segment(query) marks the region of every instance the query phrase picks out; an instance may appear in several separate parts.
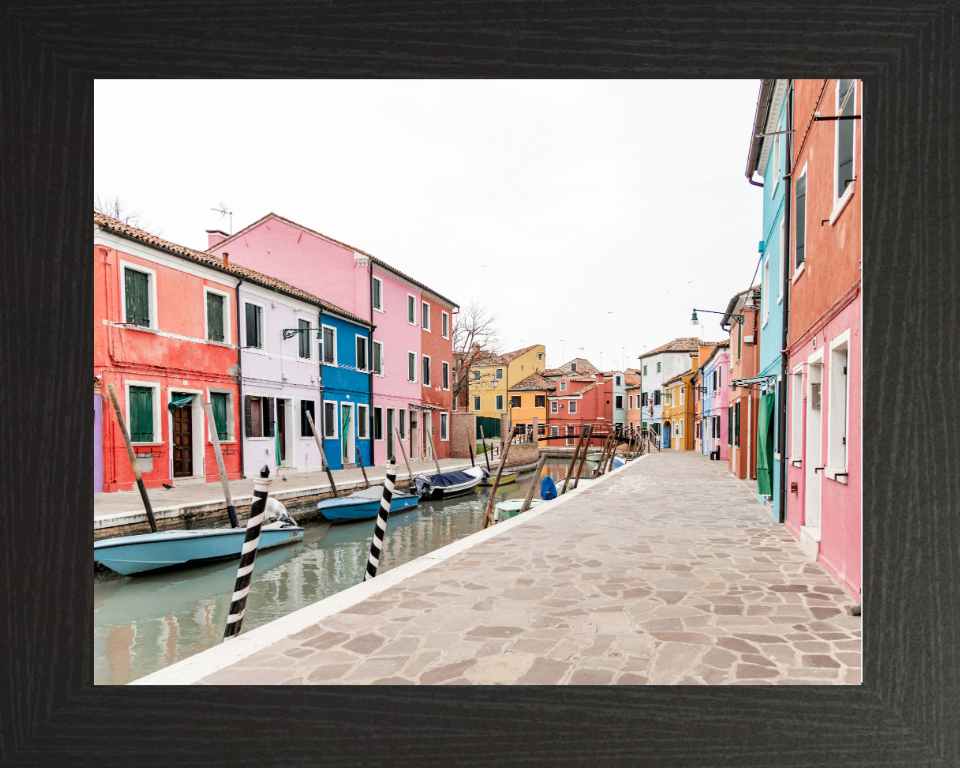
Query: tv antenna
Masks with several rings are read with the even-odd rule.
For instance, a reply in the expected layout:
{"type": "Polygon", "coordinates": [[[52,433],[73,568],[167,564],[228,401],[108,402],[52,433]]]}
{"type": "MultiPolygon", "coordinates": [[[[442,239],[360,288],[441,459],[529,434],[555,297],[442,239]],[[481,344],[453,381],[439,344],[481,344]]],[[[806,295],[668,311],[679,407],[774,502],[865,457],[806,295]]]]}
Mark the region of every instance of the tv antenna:
{"type": "Polygon", "coordinates": [[[210,210],[221,213],[220,221],[225,216],[229,216],[230,226],[230,233],[232,236],[232,212],[227,210],[227,206],[221,202],[219,208],[211,208],[210,210]]]}

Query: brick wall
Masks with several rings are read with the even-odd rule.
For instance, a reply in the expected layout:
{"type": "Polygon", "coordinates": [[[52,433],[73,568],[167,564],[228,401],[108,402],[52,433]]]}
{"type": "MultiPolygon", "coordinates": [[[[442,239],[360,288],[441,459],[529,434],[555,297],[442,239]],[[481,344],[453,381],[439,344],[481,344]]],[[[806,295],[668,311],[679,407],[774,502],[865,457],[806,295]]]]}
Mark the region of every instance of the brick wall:
{"type": "Polygon", "coordinates": [[[451,415],[450,449],[452,458],[469,458],[469,445],[476,442],[476,414],[472,412],[455,411],[451,415]]]}
{"type": "Polygon", "coordinates": [[[511,445],[507,459],[507,466],[516,466],[531,463],[536,463],[539,459],[539,448],[537,444],[531,444],[515,444],[511,445]]]}

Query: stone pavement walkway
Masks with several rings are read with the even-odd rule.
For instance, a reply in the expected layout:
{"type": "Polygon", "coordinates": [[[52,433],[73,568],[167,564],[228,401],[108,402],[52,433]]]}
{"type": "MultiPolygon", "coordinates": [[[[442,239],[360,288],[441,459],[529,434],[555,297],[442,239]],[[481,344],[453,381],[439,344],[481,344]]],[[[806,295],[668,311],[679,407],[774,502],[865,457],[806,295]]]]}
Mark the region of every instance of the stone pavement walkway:
{"type": "Polygon", "coordinates": [[[848,614],[853,602],[816,562],[809,561],[792,537],[721,464],[692,452],[661,452],[639,460],[576,497],[352,607],[201,680],[207,684],[860,684],[861,661],[860,618],[848,614]]]}

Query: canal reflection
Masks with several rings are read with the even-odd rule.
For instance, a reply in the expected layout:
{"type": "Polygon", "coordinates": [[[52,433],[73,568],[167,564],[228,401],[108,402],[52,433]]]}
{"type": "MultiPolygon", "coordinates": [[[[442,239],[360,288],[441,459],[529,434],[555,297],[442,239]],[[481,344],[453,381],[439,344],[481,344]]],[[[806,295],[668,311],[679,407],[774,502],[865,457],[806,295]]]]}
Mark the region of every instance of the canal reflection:
{"type": "MultiPolygon", "coordinates": [[[[125,577],[110,573],[97,574],[94,588],[95,684],[124,684],[190,656],[220,642],[227,617],[237,566],[236,560],[154,574],[125,577]]],[[[258,555],[244,619],[244,631],[253,629],[361,582],[365,568],[375,521],[331,525],[321,521],[306,523],[303,541],[258,555]]],[[[421,503],[416,509],[390,517],[378,572],[383,572],[479,531],[490,490],[481,488],[473,494],[448,501],[421,503]]],[[[534,473],[525,473],[515,482],[498,489],[498,500],[524,498],[534,473]]],[[[563,477],[567,463],[551,459],[541,475],[563,477]]]]}

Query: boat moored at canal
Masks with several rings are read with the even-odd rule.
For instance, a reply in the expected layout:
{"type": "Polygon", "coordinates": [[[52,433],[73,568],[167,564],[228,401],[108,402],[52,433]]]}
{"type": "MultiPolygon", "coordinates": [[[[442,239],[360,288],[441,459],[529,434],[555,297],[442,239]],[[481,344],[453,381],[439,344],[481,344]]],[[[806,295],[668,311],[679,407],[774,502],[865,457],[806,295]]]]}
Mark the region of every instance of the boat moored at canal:
{"type": "MultiPolygon", "coordinates": [[[[318,502],[317,507],[325,519],[331,522],[358,521],[377,517],[383,493],[383,485],[378,485],[357,492],[343,498],[328,499],[318,502]]],[[[393,514],[415,508],[419,502],[418,495],[401,492],[394,490],[389,513],[393,514]]]]}
{"type": "Polygon", "coordinates": [[[475,491],[481,480],[488,475],[485,469],[478,467],[473,467],[466,470],[453,472],[441,473],[431,476],[417,475],[414,482],[417,493],[421,500],[435,501],[453,498],[475,491]]]}

